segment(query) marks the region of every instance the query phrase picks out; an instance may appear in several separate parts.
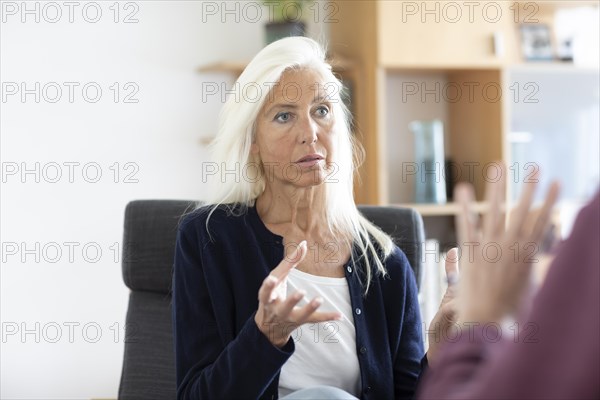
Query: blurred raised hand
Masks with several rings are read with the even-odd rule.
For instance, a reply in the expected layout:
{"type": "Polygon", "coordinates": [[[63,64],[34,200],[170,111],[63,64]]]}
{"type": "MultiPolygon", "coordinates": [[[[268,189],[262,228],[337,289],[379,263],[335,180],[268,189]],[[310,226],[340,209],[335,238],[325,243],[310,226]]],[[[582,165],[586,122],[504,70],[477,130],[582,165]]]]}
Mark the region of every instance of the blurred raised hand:
{"type": "Polygon", "coordinates": [[[461,272],[454,305],[457,320],[461,323],[470,322],[499,322],[509,314],[514,313],[520,306],[530,282],[532,266],[540,255],[540,245],[549,226],[551,211],[558,196],[559,188],[557,183],[553,183],[549,189],[542,207],[536,211],[531,209],[538,180],[537,176],[523,183],[522,195],[514,210],[510,214],[510,219],[507,224],[504,208],[506,171],[503,166],[501,178],[493,183],[488,183],[486,190],[486,200],[489,206],[481,224],[478,215],[470,210],[475,199],[472,186],[468,184],[459,184],[455,191],[455,200],[460,203],[462,209],[456,220],[459,244],[461,248],[460,264],[461,272]]]}

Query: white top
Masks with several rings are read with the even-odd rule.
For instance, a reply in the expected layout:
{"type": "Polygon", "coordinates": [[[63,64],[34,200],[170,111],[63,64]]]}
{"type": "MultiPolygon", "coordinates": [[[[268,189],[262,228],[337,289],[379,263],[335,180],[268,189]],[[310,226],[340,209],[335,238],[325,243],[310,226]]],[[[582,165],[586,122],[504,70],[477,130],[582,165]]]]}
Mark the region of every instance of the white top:
{"type": "MultiPolygon", "coordinates": [[[[279,382],[279,396],[281,397],[297,390],[317,385],[329,385],[342,389],[359,398],[361,389],[360,378],[360,372],[356,348],[355,328],[348,285],[346,278],[335,278],[318,276],[292,269],[287,278],[287,285],[281,285],[289,295],[298,290],[305,290],[307,294],[304,299],[299,302],[297,306],[302,306],[319,295],[324,300],[318,311],[339,311],[342,315],[342,320],[325,322],[316,324],[310,323],[300,326],[291,333],[295,343],[295,351],[282,367],[279,382]]],[[[286,293],[280,293],[285,297],[286,293]]]]}

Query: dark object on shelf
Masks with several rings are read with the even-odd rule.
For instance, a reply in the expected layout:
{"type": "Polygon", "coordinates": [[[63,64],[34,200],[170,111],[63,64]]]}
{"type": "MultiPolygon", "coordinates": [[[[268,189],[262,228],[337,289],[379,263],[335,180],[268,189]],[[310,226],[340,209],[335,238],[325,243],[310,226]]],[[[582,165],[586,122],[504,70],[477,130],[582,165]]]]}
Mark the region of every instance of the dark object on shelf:
{"type": "Polygon", "coordinates": [[[444,175],[446,186],[446,193],[447,201],[453,201],[453,192],[456,181],[455,172],[456,168],[456,164],[450,158],[445,161],[444,175]]]}
{"type": "Polygon", "coordinates": [[[572,39],[568,39],[568,40],[563,41],[558,48],[557,54],[559,59],[562,61],[568,62],[572,62],[573,60],[573,56],[572,39]]]}
{"type": "Polygon", "coordinates": [[[304,22],[298,21],[282,21],[280,22],[270,22],[265,25],[265,35],[266,43],[268,44],[280,39],[287,37],[294,36],[305,36],[305,26],[304,22]]]}
{"type": "Polygon", "coordinates": [[[521,46],[524,59],[528,61],[549,60],[553,60],[553,51],[549,26],[542,24],[533,24],[531,25],[525,24],[520,26],[521,38],[521,46]]]}

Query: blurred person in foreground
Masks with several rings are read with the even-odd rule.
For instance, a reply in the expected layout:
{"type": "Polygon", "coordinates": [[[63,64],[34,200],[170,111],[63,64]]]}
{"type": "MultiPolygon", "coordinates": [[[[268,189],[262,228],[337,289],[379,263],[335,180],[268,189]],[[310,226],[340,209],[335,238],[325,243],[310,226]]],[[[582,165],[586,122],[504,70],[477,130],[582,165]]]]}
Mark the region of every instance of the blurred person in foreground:
{"type": "Polygon", "coordinates": [[[467,185],[457,187],[455,198],[463,205],[463,212],[457,219],[460,245],[479,243],[471,255],[465,247],[459,261],[460,274],[451,305],[455,313],[453,329],[444,336],[451,339],[441,346],[439,355],[421,382],[418,395],[422,399],[600,399],[600,198],[598,192],[589,204],[580,211],[569,238],[559,244],[542,286],[533,298],[528,294],[532,265],[540,255],[538,251],[551,208],[557,196],[558,185],[552,185],[540,212],[530,211],[535,183],[524,183],[524,195],[506,225],[502,209],[505,183],[503,179],[488,186],[489,210],[484,217],[481,228],[469,208],[473,200],[473,189],[467,185]],[[501,249],[499,257],[479,251],[488,242],[501,249]]]}
{"type": "MultiPolygon", "coordinates": [[[[173,287],[173,316],[178,399],[273,399],[279,397],[325,399],[386,399],[413,398],[424,360],[423,338],[416,281],[406,256],[389,237],[360,214],[353,199],[353,181],[358,153],[350,127],[350,115],[340,98],[342,86],[325,60],[325,52],[313,39],[291,36],[268,45],[248,64],[224,106],[213,151],[224,180],[207,193],[206,205],[185,216],[179,226],[175,253],[173,287]]],[[[429,348],[428,357],[435,357],[435,345],[429,348]]],[[[436,318],[442,320],[443,309],[436,318]]]]}

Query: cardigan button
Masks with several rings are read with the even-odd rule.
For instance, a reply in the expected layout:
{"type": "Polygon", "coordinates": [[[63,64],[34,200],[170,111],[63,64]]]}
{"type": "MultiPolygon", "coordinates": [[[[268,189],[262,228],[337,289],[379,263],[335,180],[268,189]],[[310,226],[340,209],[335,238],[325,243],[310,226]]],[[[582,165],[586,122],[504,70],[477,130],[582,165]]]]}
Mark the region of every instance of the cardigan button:
{"type": "Polygon", "coordinates": [[[364,347],[361,347],[359,351],[360,351],[360,354],[365,354],[367,351],[366,347],[362,346],[364,347]]]}
{"type": "Polygon", "coordinates": [[[352,267],[351,266],[347,266],[347,269],[348,273],[352,273],[352,267]]]}
{"type": "Polygon", "coordinates": [[[356,314],[359,315],[363,312],[362,311],[360,308],[356,308],[355,311],[356,314]]]}
{"type": "Polygon", "coordinates": [[[364,389],[363,393],[364,391],[364,394],[367,394],[371,392],[372,388],[369,386],[368,386],[364,389]]]}

